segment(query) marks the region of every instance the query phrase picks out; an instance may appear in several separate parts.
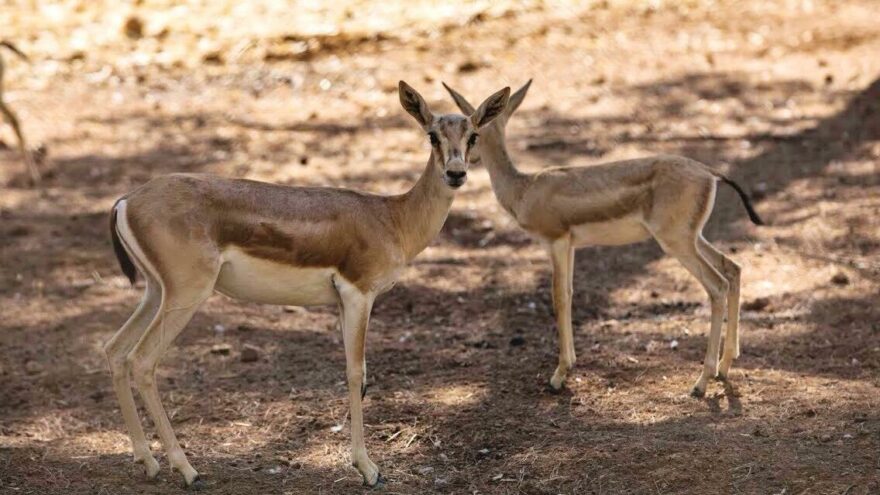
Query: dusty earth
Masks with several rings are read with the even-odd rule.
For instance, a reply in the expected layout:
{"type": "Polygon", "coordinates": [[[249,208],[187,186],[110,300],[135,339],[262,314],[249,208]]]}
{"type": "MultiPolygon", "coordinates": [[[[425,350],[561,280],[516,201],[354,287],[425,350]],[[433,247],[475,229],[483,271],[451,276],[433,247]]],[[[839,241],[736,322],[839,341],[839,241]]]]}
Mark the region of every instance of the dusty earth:
{"type": "MultiPolygon", "coordinates": [[[[698,373],[706,342],[709,306],[699,285],[652,242],[621,248],[582,249],[576,263],[574,316],[579,360],[565,392],[551,395],[545,386],[555,366],[555,329],[550,311],[549,266],[542,248],[519,230],[494,201],[485,170],[476,169],[455,204],[442,234],[377,305],[368,339],[369,393],[365,403],[368,450],[387,478],[386,493],[880,494],[880,35],[880,4],[871,0],[518,2],[514,4],[344,1],[325,8],[318,2],[196,2],[177,8],[170,2],[99,2],[68,0],[42,6],[29,2],[0,2],[0,32],[32,56],[32,64],[8,60],[7,103],[17,109],[32,143],[46,146],[44,187],[30,189],[7,127],[0,134],[0,372],[0,492],[28,494],[177,493],[182,490],[154,440],[163,471],[153,482],[133,463],[101,347],[133,310],[141,291],[127,287],[108,246],[107,213],[115,198],[156,175],[177,171],[205,172],[291,184],[339,185],[393,194],[414,182],[429,152],[426,140],[399,107],[395,87],[401,77],[419,89],[436,109],[453,110],[439,82],[444,80],[475,100],[500,87],[535,79],[530,95],[510,126],[509,140],[520,166],[527,169],[664,153],[684,154],[719,167],[748,187],[769,227],[753,227],[732,191],[722,188],[706,235],[743,266],[743,351],[728,385],[713,384],[702,401],[685,395],[698,373]]],[[[160,389],[175,427],[212,494],[365,492],[348,460],[347,408],[343,352],[334,308],[296,309],[243,304],[216,295],[195,318],[160,367],[160,389]],[[259,348],[256,363],[239,359],[246,344],[259,348]],[[210,351],[227,344],[228,355],[210,351]]]]}

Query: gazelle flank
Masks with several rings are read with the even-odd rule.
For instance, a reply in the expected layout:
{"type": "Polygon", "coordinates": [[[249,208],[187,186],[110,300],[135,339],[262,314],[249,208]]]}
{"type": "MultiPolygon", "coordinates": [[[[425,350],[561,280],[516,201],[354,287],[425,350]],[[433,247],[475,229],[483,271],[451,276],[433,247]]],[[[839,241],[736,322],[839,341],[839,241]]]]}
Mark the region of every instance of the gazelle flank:
{"type": "Polygon", "coordinates": [[[468,166],[465,147],[469,136],[489,124],[503,111],[509,96],[508,87],[494,94],[470,115],[435,115],[417,92],[401,80],[399,87],[400,102],[432,140],[432,151],[421,176],[408,192],[393,196],[384,196],[338,188],[294,187],[196,174],[177,174],[156,178],[120,198],[111,211],[111,231],[114,249],[125,274],[134,282],[138,272],[147,280],[142,302],[105,347],[120,408],[132,442],[135,461],[145,464],[147,477],[156,477],[160,467],[152,455],[137,413],[129,379],[130,373],[156,427],[172,469],[181,472],[187,486],[200,486],[199,476],[180,447],[160,398],[154,374],[158,363],[202,303],[215,291],[246,301],[288,305],[338,304],[340,312],[350,404],[352,462],[370,487],[381,482],[379,470],[369,457],[364,442],[362,399],[366,381],[365,338],[374,298],[391,287],[409,262],[441,231],[457,188],[464,182],[468,166]]]}
{"type": "MultiPolygon", "coordinates": [[[[589,166],[553,167],[534,173],[525,173],[516,168],[506,148],[505,127],[510,117],[523,101],[530,85],[530,81],[511,96],[503,114],[483,131],[474,152],[488,170],[493,190],[499,202],[516,220],[521,227],[542,241],[552,261],[554,308],[557,320],[559,352],[558,365],[550,381],[553,389],[560,389],[576,360],[571,319],[574,248],[591,245],[623,245],[654,238],[666,253],[676,258],[706,288],[711,304],[711,324],[704,367],[691,392],[695,396],[703,396],[710,378],[727,378],[732,361],[739,355],[740,267],[703,238],[702,230],[712,210],[719,180],[733,187],[739,195],[753,223],[763,224],[745,193],[736,183],[699,162],[679,156],[656,156],[589,166]],[[719,359],[725,305],[727,310],[727,323],[723,356],[719,359]]],[[[444,84],[459,108],[466,113],[473,108],[462,95],[444,84]]]]}

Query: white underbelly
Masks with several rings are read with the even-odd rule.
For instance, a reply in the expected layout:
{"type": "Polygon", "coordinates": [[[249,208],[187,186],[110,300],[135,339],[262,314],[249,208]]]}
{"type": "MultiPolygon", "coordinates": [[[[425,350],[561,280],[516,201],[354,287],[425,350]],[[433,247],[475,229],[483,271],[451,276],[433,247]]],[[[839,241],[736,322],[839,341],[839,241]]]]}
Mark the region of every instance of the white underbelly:
{"type": "Polygon", "coordinates": [[[332,304],[337,302],[337,294],[333,284],[333,277],[339,275],[334,268],[312,268],[296,267],[250,256],[238,249],[230,248],[221,253],[223,262],[215,287],[217,291],[234,298],[257,303],[300,306],[332,304]]]}
{"type": "Polygon", "coordinates": [[[602,222],[582,224],[572,228],[573,239],[575,246],[600,245],[623,245],[642,241],[651,237],[650,233],[643,225],[638,217],[628,216],[623,218],[602,222]]]}

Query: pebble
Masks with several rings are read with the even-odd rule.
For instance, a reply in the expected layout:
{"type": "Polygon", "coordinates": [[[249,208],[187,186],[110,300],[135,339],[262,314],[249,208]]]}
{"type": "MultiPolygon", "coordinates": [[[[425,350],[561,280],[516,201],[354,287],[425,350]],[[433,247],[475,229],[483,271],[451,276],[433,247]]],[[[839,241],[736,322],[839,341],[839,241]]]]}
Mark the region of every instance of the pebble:
{"type": "Polygon", "coordinates": [[[765,297],[760,297],[753,300],[747,302],[742,305],[742,310],[753,311],[760,311],[768,307],[770,303],[769,298],[765,297]]]}
{"type": "Polygon", "coordinates": [[[240,360],[245,363],[254,362],[258,361],[260,356],[260,352],[258,348],[254,346],[250,345],[245,345],[241,352],[240,360]]]}
{"type": "Polygon", "coordinates": [[[225,355],[229,355],[231,351],[231,346],[228,344],[217,344],[212,347],[210,351],[212,354],[225,355]]]}
{"type": "Polygon", "coordinates": [[[36,361],[30,360],[25,363],[25,370],[27,374],[31,375],[35,375],[41,373],[44,369],[43,365],[36,361]]]}

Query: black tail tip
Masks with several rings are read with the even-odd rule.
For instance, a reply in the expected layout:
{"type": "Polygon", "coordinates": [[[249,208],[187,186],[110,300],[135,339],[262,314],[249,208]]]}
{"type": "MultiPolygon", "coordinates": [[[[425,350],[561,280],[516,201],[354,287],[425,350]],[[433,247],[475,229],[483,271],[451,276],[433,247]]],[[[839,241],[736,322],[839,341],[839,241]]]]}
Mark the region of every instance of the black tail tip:
{"type": "Polygon", "coordinates": [[[750,220],[756,225],[762,226],[766,225],[762,218],[758,214],[754,208],[749,195],[734,181],[724,176],[718,176],[725,183],[731,186],[739,196],[750,220]]]}
{"type": "Polygon", "coordinates": [[[761,217],[760,217],[756,214],[749,216],[752,223],[759,226],[763,226],[767,225],[761,217]]]}

